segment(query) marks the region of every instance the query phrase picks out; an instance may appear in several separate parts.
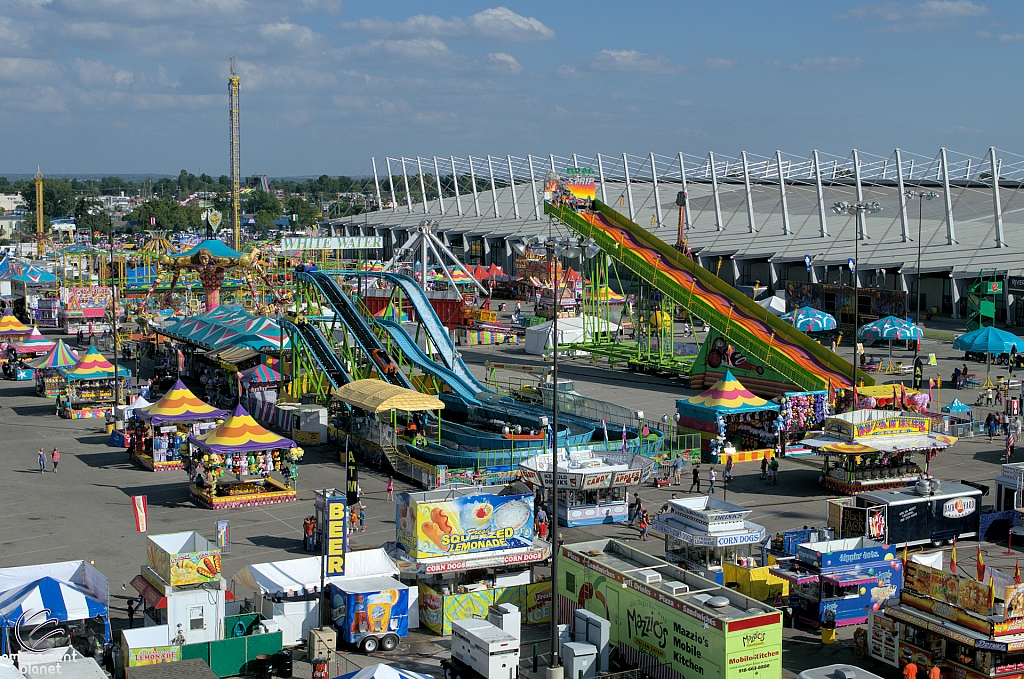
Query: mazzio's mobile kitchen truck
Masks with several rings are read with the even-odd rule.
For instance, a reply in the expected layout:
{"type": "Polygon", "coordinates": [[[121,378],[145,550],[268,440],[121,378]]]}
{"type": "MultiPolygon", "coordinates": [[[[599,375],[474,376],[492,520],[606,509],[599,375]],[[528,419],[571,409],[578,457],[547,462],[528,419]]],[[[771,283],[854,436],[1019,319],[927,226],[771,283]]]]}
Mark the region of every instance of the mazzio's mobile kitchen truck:
{"type": "Polygon", "coordinates": [[[842,498],[828,501],[828,526],[835,528],[840,538],[868,537],[884,544],[901,545],[931,544],[937,546],[945,542],[950,545],[954,538],[977,537],[979,533],[982,491],[975,487],[953,482],[943,483],[936,479],[921,479],[915,486],[860,494],[853,498],[842,498]]]}

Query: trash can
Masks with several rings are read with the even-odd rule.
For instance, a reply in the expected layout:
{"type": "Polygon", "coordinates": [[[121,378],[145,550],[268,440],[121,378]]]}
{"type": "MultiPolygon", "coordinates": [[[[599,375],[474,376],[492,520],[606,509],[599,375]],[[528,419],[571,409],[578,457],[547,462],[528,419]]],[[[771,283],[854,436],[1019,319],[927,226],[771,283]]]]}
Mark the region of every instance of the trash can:
{"type": "Polygon", "coordinates": [[[108,435],[112,433],[114,429],[114,423],[112,422],[107,422],[105,426],[106,432],[108,435]]]}
{"type": "Polygon", "coordinates": [[[277,654],[277,676],[283,679],[290,679],[293,675],[293,652],[289,649],[284,649],[277,654]]]}
{"type": "Polygon", "coordinates": [[[311,661],[312,669],[312,679],[328,679],[328,660],[324,658],[318,658],[311,661]]]}
{"type": "Polygon", "coordinates": [[[255,679],[272,679],[271,656],[266,654],[261,654],[256,656],[253,662],[253,674],[255,675],[255,679]]]}
{"type": "Polygon", "coordinates": [[[829,645],[834,643],[836,639],[836,627],[824,627],[824,625],[821,629],[821,640],[823,644],[829,645]]]}

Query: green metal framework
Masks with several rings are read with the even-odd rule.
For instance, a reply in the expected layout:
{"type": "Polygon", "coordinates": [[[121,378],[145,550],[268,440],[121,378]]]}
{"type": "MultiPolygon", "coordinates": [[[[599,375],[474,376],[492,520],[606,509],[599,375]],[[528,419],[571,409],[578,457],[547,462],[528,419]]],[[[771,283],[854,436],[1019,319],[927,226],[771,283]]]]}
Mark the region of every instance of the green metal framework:
{"type": "Polygon", "coordinates": [[[983,269],[973,283],[969,286],[966,298],[967,315],[966,326],[967,331],[973,331],[995,323],[996,299],[1003,291],[1003,282],[997,275],[997,269],[983,269]]]}

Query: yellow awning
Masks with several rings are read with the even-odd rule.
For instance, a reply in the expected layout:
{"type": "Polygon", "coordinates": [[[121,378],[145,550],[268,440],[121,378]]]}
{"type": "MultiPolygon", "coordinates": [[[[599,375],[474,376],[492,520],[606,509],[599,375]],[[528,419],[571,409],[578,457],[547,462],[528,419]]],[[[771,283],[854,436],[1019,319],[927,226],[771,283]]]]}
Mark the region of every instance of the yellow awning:
{"type": "Polygon", "coordinates": [[[352,406],[375,413],[393,410],[401,410],[410,412],[442,410],[445,406],[442,401],[432,396],[374,379],[363,379],[346,384],[334,391],[334,397],[352,406]]]}

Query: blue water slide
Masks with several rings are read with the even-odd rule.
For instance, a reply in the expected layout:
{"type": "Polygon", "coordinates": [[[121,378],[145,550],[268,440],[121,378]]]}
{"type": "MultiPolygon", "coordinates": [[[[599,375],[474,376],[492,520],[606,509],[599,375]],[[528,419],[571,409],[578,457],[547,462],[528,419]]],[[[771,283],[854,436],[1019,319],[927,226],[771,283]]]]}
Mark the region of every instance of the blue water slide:
{"type": "Polygon", "coordinates": [[[444,365],[457,375],[468,385],[475,389],[477,393],[489,390],[471,373],[458,352],[446,328],[440,320],[429,299],[413,278],[403,274],[381,273],[380,276],[401,288],[415,310],[420,321],[438,352],[444,365]]]}
{"type": "Polygon", "coordinates": [[[387,363],[391,361],[380,341],[367,324],[353,303],[328,274],[318,271],[312,272],[295,272],[299,279],[312,284],[318,288],[336,315],[347,327],[381,377],[392,384],[411,389],[412,385],[400,370],[387,371],[374,357],[379,357],[387,363]]]}
{"type": "Polygon", "coordinates": [[[375,319],[375,323],[385,330],[396,345],[406,357],[410,361],[425,373],[435,376],[450,387],[453,392],[468,403],[473,404],[480,403],[476,395],[487,389],[477,388],[477,384],[470,383],[455,372],[429,358],[399,323],[385,319],[375,319]]]}
{"type": "Polygon", "coordinates": [[[281,323],[285,330],[300,335],[316,361],[328,378],[334,389],[352,381],[340,360],[331,348],[330,344],[318,329],[314,326],[306,324],[296,325],[282,318],[281,323]]]}

